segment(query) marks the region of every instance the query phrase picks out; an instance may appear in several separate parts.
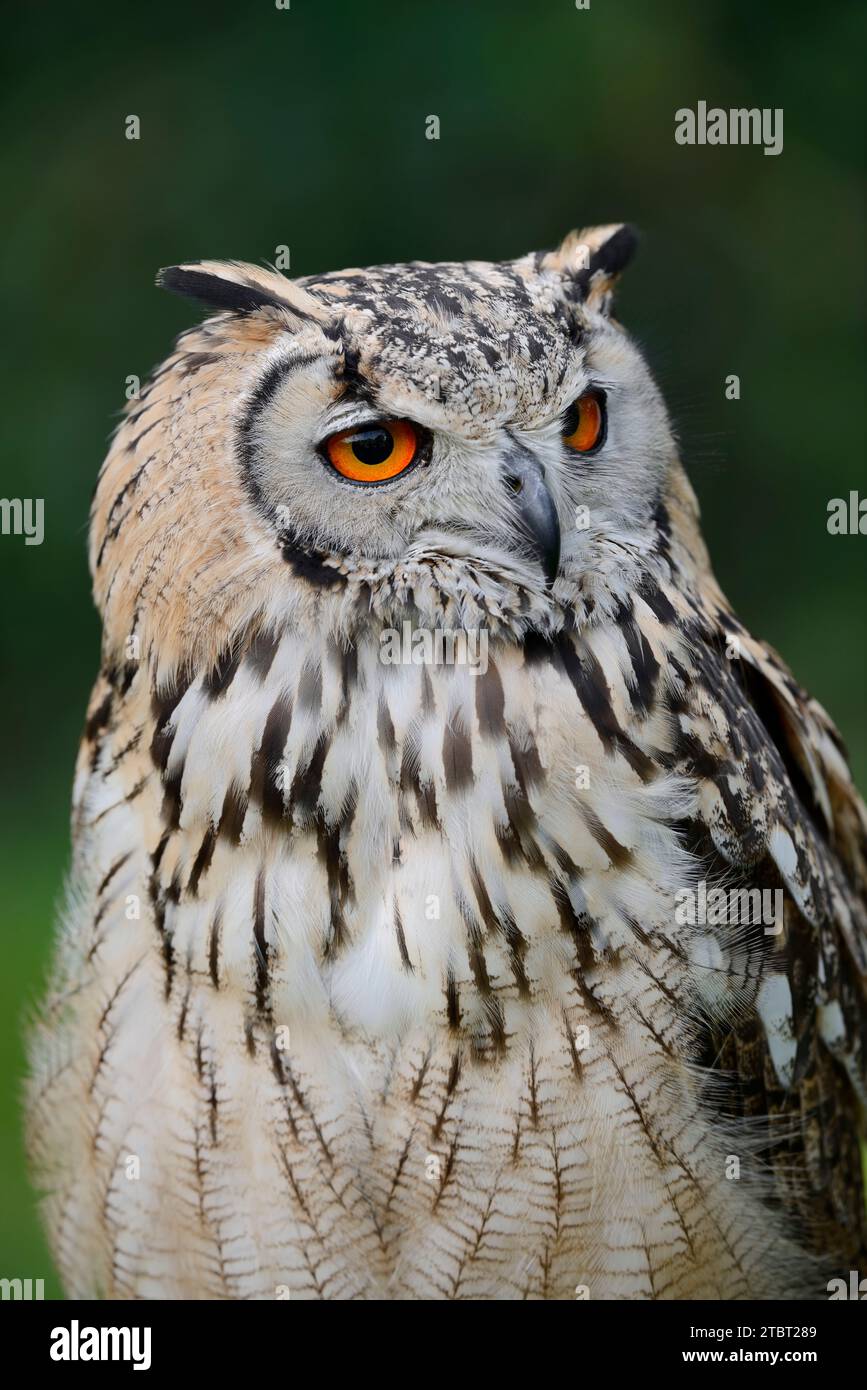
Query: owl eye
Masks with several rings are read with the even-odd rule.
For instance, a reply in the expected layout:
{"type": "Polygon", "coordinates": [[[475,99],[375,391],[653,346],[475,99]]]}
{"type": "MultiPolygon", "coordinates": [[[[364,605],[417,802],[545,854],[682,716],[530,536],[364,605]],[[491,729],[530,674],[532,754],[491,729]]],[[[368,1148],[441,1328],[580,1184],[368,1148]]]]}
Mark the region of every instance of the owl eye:
{"type": "Polygon", "coordinates": [[[603,396],[599,392],[591,391],[583,395],[570,406],[564,418],[563,429],[564,442],[572,449],[580,453],[589,453],[600,447],[604,439],[606,420],[603,396]]]}
{"type": "Polygon", "coordinates": [[[420,442],[419,433],[413,424],[406,420],[384,420],[351,428],[331,435],[324,442],[324,452],[331,465],[344,477],[354,482],[370,484],[382,482],[394,478],[406,470],[418,456],[420,442]]]}

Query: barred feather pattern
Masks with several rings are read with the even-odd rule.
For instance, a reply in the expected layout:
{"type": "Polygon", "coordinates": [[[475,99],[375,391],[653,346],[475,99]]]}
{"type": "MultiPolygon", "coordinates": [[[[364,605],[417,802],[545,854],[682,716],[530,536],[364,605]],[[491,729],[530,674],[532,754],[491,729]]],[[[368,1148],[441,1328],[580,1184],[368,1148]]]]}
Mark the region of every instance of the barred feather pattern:
{"type": "Polygon", "coordinates": [[[92,553],[107,642],[75,777],[73,870],[52,988],[32,1043],[28,1133],[52,1247],[70,1297],[378,1299],[763,1298],[821,1296],[828,1278],[864,1258],[866,1228],[857,1136],[867,1068],[865,818],[831,721],[729,611],[707,565],[690,488],[672,462],[651,525],[597,537],[592,566],[565,565],[552,595],[527,565],[520,573],[431,542],[393,565],[367,566],[331,550],[306,568],[264,533],[245,552],[231,545],[240,490],[223,512],[208,492],[209,416],[189,424],[191,379],[257,356],[293,311],[264,308],[240,326],[228,315],[187,336],[117,437],[96,496],[92,553]],[[679,925],[675,895],[702,882],[781,888],[786,905],[782,933],[679,925]],[[382,663],[381,632],[402,623],[485,629],[490,638],[488,666],[382,663]],[[182,550],[185,492],[170,481],[192,427],[207,531],[182,550]],[[175,435],[151,459],[145,432],[172,407],[175,435]],[[136,544],[120,555],[126,506],[137,508],[136,544]],[[128,633],[140,637],[136,659],[123,656],[128,633]]]}

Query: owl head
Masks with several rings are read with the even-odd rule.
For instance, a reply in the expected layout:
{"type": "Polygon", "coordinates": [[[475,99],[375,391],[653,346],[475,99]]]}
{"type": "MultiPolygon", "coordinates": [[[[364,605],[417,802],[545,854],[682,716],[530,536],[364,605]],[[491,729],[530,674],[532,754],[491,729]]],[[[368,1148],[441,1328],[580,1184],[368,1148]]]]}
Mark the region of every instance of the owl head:
{"type": "Polygon", "coordinates": [[[230,261],[187,264],[160,271],[160,286],[206,304],[217,313],[185,335],[127,412],[99,478],[92,515],[91,563],[110,661],[133,634],[168,667],[213,660],[251,627],[293,624],[350,641],[358,624],[415,616],[420,622],[485,626],[509,640],[571,622],[589,621],[637,576],[647,554],[670,541],[665,501],[676,464],[675,444],[663,402],[640,352],[610,314],[613,284],[633,253],[635,235],[623,225],[572,232],[555,251],[502,262],[385,265],[289,280],[277,272],[230,261]]]}

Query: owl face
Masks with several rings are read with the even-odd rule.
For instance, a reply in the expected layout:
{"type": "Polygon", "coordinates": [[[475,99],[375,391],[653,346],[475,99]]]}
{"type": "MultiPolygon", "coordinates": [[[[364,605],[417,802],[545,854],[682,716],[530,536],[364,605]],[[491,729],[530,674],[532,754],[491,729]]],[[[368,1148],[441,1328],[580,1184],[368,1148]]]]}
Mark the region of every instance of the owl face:
{"type": "MultiPolygon", "coordinates": [[[[99,592],[119,581],[110,561],[144,573],[152,592],[157,571],[194,628],[210,613],[298,611],[325,625],[347,621],[346,588],[365,585],[368,609],[418,602],[422,588],[435,612],[462,602],[485,578],[525,621],[550,620],[566,602],[575,609],[575,587],[617,547],[648,534],[675,448],[664,405],[638,350],[609,313],[612,283],[631,253],[634,238],[625,227],[571,234],[557,251],[507,263],[411,264],[347,271],[290,282],[275,273],[233,263],[203,263],[162,272],[162,285],[226,311],[183,338],[121,431],[112,454],[126,453],[126,471],[107,460],[95,503],[92,556],[99,592]],[[129,506],[146,473],[156,495],[141,507],[129,506]],[[223,543],[223,558],[211,557],[217,538],[223,543]],[[216,583],[223,608],[212,601],[216,583]]],[[[123,627],[149,621],[142,590],[123,606],[123,627]]],[[[126,573],[113,596],[116,606],[135,574],[126,573]]]]}

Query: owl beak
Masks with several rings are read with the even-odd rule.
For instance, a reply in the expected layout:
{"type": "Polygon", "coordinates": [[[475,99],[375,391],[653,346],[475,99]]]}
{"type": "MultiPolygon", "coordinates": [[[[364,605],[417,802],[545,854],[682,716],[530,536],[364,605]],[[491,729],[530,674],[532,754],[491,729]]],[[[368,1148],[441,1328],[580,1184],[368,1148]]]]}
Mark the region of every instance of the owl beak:
{"type": "Polygon", "coordinates": [[[559,519],[554,502],[547,487],[543,468],[530,452],[519,447],[509,453],[506,465],[505,484],[514,496],[521,527],[537,553],[548,587],[552,586],[559,569],[561,542],[559,519]]]}

